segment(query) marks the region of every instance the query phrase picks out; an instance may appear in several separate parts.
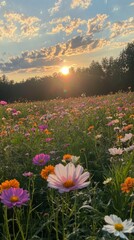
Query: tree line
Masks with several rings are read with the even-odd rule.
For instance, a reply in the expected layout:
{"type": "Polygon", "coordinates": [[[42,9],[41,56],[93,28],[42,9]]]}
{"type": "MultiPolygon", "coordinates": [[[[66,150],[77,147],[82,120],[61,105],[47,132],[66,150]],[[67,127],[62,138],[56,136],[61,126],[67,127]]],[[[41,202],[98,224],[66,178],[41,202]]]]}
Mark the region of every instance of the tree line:
{"type": "Polygon", "coordinates": [[[69,74],[66,76],[60,73],[55,73],[51,76],[37,77],[33,77],[15,84],[13,80],[9,81],[5,74],[0,77],[0,98],[9,102],[18,101],[26,101],[47,100],[57,98],[77,97],[84,93],[87,96],[100,95],[107,94],[111,92],[115,93],[120,90],[127,91],[130,86],[132,91],[134,91],[134,42],[131,43],[128,43],[127,47],[122,51],[116,59],[112,57],[108,58],[103,58],[100,62],[96,61],[92,61],[89,67],[85,68],[76,68],[78,69],[71,68],[69,74]]]}

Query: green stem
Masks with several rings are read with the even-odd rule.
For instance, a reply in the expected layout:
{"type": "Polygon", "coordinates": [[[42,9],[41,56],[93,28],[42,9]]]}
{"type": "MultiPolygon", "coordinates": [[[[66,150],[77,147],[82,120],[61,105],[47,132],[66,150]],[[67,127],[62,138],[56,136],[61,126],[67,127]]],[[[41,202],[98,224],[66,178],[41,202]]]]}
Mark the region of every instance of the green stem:
{"type": "Polygon", "coordinates": [[[77,210],[76,212],[77,204],[77,189],[75,192],[75,199],[74,206],[75,208],[74,209],[75,213],[74,211],[75,218],[75,222],[74,226],[75,230],[75,234],[77,231],[77,210]]]}
{"type": "Polygon", "coordinates": [[[86,169],[88,169],[88,162],[86,154],[84,153],[85,160],[86,164],[86,169]]]}
{"type": "Polygon", "coordinates": [[[14,227],[15,221],[15,215],[13,210],[13,235],[14,239],[16,239],[15,232],[15,225],[14,227]]]}
{"type": "Polygon", "coordinates": [[[15,217],[16,215],[16,220],[20,233],[22,238],[20,239],[22,240],[26,240],[26,238],[25,238],[23,230],[21,225],[20,222],[18,215],[18,209],[15,209],[14,207],[15,217]]]}
{"type": "Polygon", "coordinates": [[[54,216],[54,224],[55,228],[56,240],[59,240],[59,227],[58,220],[59,210],[57,209],[55,209],[55,202],[56,200],[56,206],[58,206],[59,202],[59,198],[57,198],[55,199],[54,192],[52,188],[50,191],[50,194],[48,196],[48,203],[52,204],[51,205],[51,208],[50,208],[52,211],[52,216],[54,216]]]}
{"type": "Polygon", "coordinates": [[[7,209],[7,207],[4,207],[4,219],[5,223],[4,223],[6,234],[7,239],[10,240],[11,240],[9,228],[8,223],[7,209]]]}
{"type": "Polygon", "coordinates": [[[63,232],[62,230],[63,236],[63,240],[65,240],[65,227],[64,220],[65,222],[64,215],[64,210],[65,212],[64,205],[64,197],[62,197],[62,226],[63,232]]]}
{"type": "Polygon", "coordinates": [[[32,189],[30,199],[31,199],[29,204],[29,208],[27,216],[26,229],[26,234],[25,238],[27,239],[29,225],[31,212],[32,212],[32,205],[33,201],[34,191],[35,190],[34,187],[34,180],[33,178],[31,182],[31,180],[29,177],[29,183],[28,190],[30,194],[30,187],[32,182],[32,189]]]}
{"type": "Polygon", "coordinates": [[[133,209],[133,203],[132,201],[130,212],[130,219],[132,219],[133,209]]]}

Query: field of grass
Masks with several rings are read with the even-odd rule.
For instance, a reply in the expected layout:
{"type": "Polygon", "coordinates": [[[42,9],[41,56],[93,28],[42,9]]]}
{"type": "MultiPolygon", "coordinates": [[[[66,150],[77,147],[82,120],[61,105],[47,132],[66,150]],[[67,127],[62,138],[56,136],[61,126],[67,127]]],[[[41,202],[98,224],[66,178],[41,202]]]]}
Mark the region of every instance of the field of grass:
{"type": "Polygon", "coordinates": [[[133,192],[134,188],[134,145],[133,141],[134,127],[134,93],[130,92],[124,93],[121,92],[105,96],[58,99],[48,101],[7,104],[0,104],[0,197],[1,201],[0,206],[0,240],[94,240],[134,239],[134,228],[132,223],[123,221],[132,219],[134,222],[134,196],[133,192]],[[28,196],[18,204],[23,195],[17,195],[16,188],[28,196]],[[113,220],[110,227],[103,227],[106,225],[110,215],[113,220]],[[81,180],[84,179],[80,187],[79,185],[81,180]],[[61,192],[61,185],[65,186],[61,192]],[[43,162],[43,155],[46,160],[43,162]],[[83,178],[79,175],[83,174],[83,178]]]}

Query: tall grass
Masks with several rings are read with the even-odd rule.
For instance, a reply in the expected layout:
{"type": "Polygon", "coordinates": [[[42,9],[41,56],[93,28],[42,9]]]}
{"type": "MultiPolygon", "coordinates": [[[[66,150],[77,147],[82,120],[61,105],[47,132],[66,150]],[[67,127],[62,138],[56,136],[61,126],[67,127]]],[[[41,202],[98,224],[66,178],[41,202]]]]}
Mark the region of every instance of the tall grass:
{"type": "MultiPolygon", "coordinates": [[[[8,104],[4,106],[0,106],[0,136],[1,140],[0,149],[0,181],[1,185],[5,180],[17,179],[20,183],[20,187],[29,191],[30,199],[26,206],[9,208],[0,203],[0,228],[1,240],[34,240],[38,239],[43,240],[70,240],[74,239],[83,240],[99,240],[118,239],[120,238],[101,230],[105,223],[103,218],[107,215],[114,214],[125,220],[131,218],[134,222],[134,217],[133,206],[134,202],[133,195],[133,185],[127,193],[121,190],[121,185],[127,177],[134,178],[134,158],[133,135],[128,139],[121,141],[127,134],[134,133],[134,101],[134,92],[124,93],[120,92],[112,95],[91,97],[84,97],[64,99],[57,99],[49,101],[20,103],[8,104]],[[64,154],[69,154],[80,157],[76,165],[80,164],[84,169],[90,173],[90,182],[89,186],[83,189],[64,193],[60,193],[55,189],[48,188],[47,180],[43,179],[40,174],[43,167],[33,164],[32,160],[34,156],[41,153],[49,154],[51,158],[46,166],[50,164],[54,166],[61,162],[64,166],[67,164],[62,162],[64,154]],[[122,154],[110,154],[110,148],[122,149],[122,154]],[[30,177],[22,176],[24,172],[31,172],[34,174],[30,177]],[[46,126],[45,131],[40,128],[41,125],[46,126]]],[[[128,235],[130,239],[134,239],[134,233],[128,235]]]]}

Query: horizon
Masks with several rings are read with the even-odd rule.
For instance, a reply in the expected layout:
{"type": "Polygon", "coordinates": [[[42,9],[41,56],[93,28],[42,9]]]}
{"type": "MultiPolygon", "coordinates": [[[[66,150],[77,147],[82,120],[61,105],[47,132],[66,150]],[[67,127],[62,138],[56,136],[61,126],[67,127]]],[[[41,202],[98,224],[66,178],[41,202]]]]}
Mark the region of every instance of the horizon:
{"type": "Polygon", "coordinates": [[[0,11],[1,15],[0,20],[0,43],[0,75],[5,74],[9,80],[14,80],[14,82],[19,82],[35,76],[41,77],[51,75],[56,72],[60,72],[64,67],[76,69],[80,67],[88,67],[92,61],[100,61],[104,57],[112,57],[116,58],[127,45],[130,42],[134,41],[134,19],[133,15],[134,9],[134,1],[127,1],[125,0],[119,1],[102,0],[100,5],[97,0],[54,0],[42,2],[41,0],[29,0],[28,2],[25,0],[21,3],[16,0],[12,0],[9,2],[6,0],[0,0],[0,11]]]}

